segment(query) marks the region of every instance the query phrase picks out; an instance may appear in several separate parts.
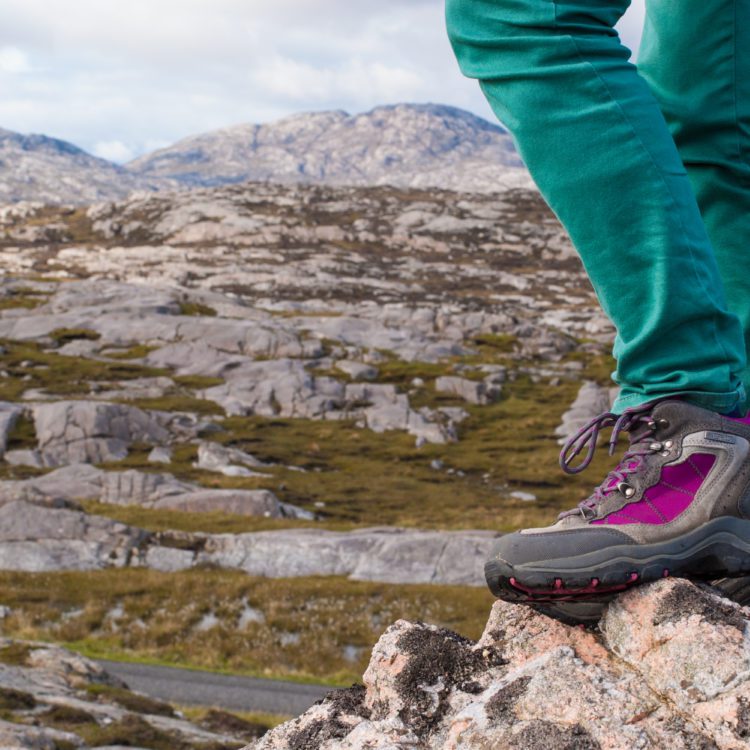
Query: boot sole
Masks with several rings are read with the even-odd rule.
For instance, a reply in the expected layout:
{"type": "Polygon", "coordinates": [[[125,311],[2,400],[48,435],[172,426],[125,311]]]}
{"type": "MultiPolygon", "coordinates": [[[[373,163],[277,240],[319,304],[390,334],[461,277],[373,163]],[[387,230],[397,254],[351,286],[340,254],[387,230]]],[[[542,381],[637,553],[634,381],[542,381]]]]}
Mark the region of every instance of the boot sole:
{"type": "Polygon", "coordinates": [[[750,573],[750,521],[722,516],[688,533],[660,543],[618,545],[581,555],[553,560],[532,562],[515,566],[500,558],[488,561],[485,566],[485,574],[489,588],[496,597],[509,601],[542,604],[552,602],[606,602],[621,592],[635,585],[669,576],[709,579],[740,576],[750,573]]]}

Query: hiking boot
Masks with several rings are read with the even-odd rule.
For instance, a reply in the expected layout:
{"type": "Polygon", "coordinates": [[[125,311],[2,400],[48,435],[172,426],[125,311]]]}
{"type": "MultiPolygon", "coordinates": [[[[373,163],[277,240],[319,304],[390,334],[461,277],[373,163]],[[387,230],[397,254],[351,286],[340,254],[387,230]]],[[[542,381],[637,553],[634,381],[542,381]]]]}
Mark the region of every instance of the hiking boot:
{"type": "Polygon", "coordinates": [[[678,399],[662,399],[626,411],[620,416],[607,412],[592,420],[567,442],[561,453],[561,467],[570,474],[581,472],[591,462],[600,430],[611,426],[610,455],[614,450],[619,433],[629,432],[630,445],[620,462],[588,498],[572,510],[563,512],[553,526],[520,531],[501,537],[484,569],[488,584],[495,596],[511,601],[533,603],[604,602],[633,585],[670,576],[709,579],[739,576],[750,572],[750,419],[726,417],[678,399]],[[586,448],[586,456],[577,467],[571,463],[586,448]]]}

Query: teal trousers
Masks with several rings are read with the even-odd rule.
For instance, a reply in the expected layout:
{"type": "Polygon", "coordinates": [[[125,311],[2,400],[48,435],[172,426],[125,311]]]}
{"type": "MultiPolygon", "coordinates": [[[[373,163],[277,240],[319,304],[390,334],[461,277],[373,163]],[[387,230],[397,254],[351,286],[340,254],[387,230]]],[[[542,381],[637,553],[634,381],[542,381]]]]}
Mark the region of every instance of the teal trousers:
{"type": "Polygon", "coordinates": [[[572,238],[602,306],[616,327],[614,379],[621,389],[613,409],[616,413],[656,398],[678,395],[696,404],[722,413],[745,409],[750,380],[746,351],[750,345],[750,0],[649,0],[637,67],[613,27],[631,0],[446,0],[447,31],[463,74],[476,79],[495,113],[508,130],[543,196],[572,238]]]}

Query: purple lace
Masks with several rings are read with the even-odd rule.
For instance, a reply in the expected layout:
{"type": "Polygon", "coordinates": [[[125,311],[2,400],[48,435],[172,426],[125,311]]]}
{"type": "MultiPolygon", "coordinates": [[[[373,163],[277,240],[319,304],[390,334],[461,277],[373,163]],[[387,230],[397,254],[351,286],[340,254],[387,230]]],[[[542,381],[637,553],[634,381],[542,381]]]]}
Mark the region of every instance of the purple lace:
{"type": "Polygon", "coordinates": [[[559,514],[559,518],[580,513],[585,516],[587,511],[594,511],[596,506],[623,483],[627,483],[627,476],[634,473],[641,467],[643,457],[656,452],[650,443],[643,444],[644,440],[652,435],[656,426],[650,414],[655,404],[652,402],[626,410],[622,415],[606,412],[593,419],[567,440],[560,454],[560,465],[563,471],[569,474],[576,474],[585,470],[591,462],[601,430],[611,426],[613,428],[609,442],[609,455],[613,455],[619,435],[624,431],[632,431],[644,425],[648,428],[638,438],[625,453],[615,469],[611,471],[590,497],[578,504],[576,508],[559,514]],[[587,447],[586,455],[579,465],[572,467],[572,461],[587,447]]]}

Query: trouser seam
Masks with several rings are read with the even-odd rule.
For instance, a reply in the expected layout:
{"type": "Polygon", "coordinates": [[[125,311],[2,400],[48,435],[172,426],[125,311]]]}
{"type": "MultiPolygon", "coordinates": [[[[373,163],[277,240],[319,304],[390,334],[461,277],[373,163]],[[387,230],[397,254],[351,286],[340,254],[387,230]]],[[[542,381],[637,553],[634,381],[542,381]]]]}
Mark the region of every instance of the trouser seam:
{"type": "MultiPolygon", "coordinates": [[[[576,40],[571,34],[562,33],[572,44],[579,59],[583,64],[589,67],[609,95],[620,113],[622,118],[638,142],[655,169],[658,176],[663,184],[679,222],[684,235],[688,236],[668,182],[664,178],[662,171],[624,111],[620,103],[613,94],[608,85],[599,73],[595,66],[584,57],[576,40]]],[[[713,322],[712,329],[712,334],[718,347],[722,351],[725,362],[729,362],[731,358],[723,342],[717,334],[718,313],[714,312],[711,317],[713,322]]],[[[696,263],[694,253],[690,243],[688,243],[691,262],[691,269],[698,284],[704,295],[708,295],[708,291],[703,284],[696,270],[696,263]]],[[[554,28],[559,31],[561,30],[558,23],[557,12],[558,5],[557,0],[552,0],[554,10],[553,17],[554,28]]]]}
{"type": "Polygon", "coordinates": [[[738,86],[738,74],[737,70],[738,64],[737,32],[738,24],[738,4],[737,0],[733,0],[732,51],[733,59],[732,70],[733,74],[732,89],[732,93],[734,113],[735,132],[737,140],[737,151],[738,157],[741,162],[745,161],[742,142],[739,113],[737,90],[738,86]]]}

